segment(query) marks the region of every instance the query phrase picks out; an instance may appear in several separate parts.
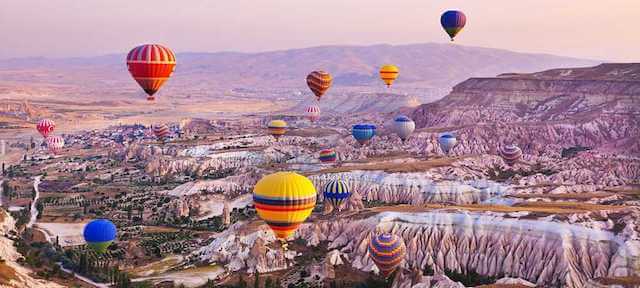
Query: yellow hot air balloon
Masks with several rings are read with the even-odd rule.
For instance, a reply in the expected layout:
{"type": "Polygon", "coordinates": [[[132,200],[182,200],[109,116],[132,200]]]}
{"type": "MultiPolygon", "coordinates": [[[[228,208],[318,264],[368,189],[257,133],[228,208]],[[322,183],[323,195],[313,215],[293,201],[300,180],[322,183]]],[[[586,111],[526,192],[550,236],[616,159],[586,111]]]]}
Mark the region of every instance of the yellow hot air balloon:
{"type": "Polygon", "coordinates": [[[316,203],[316,190],[312,182],[307,178],[294,172],[279,172],[267,175],[257,182],[254,188],[253,200],[258,216],[266,222],[273,231],[277,238],[284,240],[293,234],[311,213],[316,203]]]}
{"type": "Polygon", "coordinates": [[[379,73],[381,78],[385,83],[389,88],[393,82],[397,79],[399,72],[399,70],[397,66],[389,64],[382,66],[379,73]]]}
{"type": "Polygon", "coordinates": [[[268,133],[278,140],[280,137],[286,133],[287,125],[286,121],[280,120],[272,120],[268,125],[268,133]]]}

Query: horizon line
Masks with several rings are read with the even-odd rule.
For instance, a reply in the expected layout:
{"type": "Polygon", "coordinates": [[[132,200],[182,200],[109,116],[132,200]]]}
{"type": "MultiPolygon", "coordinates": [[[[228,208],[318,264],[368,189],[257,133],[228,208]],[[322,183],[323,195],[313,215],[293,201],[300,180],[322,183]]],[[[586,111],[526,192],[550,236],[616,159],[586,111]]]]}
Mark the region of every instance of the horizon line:
{"type": "MultiPolygon", "coordinates": [[[[561,55],[542,52],[536,52],[518,51],[502,48],[466,45],[456,43],[444,42],[411,42],[413,43],[395,44],[384,43],[368,44],[331,44],[289,48],[258,51],[237,51],[229,50],[207,51],[182,51],[174,53],[176,54],[244,54],[248,55],[253,54],[271,53],[310,49],[348,47],[352,48],[359,47],[366,47],[385,46],[396,47],[407,46],[430,45],[435,45],[452,47],[482,49],[495,50],[519,54],[525,54],[556,57],[569,58],[576,60],[588,61],[604,63],[637,63],[635,62],[626,62],[589,58],[584,58],[573,56],[561,55]]],[[[0,61],[32,60],[39,59],[53,60],[76,59],[86,59],[102,57],[106,57],[120,55],[126,55],[128,50],[121,53],[115,52],[111,53],[82,56],[32,56],[0,58],[0,61]]],[[[153,43],[167,46],[163,43],[153,43]]],[[[149,44],[149,42],[137,45],[149,44]]]]}

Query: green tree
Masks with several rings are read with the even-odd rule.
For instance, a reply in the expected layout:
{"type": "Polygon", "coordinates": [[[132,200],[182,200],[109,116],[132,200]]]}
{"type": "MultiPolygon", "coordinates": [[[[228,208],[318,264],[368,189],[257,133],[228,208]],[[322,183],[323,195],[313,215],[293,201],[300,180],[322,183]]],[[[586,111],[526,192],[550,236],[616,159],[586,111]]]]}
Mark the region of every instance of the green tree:
{"type": "Polygon", "coordinates": [[[268,276],[265,280],[265,283],[264,288],[273,288],[273,282],[271,278],[269,277],[268,276]]]}
{"type": "Polygon", "coordinates": [[[241,274],[239,277],[238,286],[240,288],[245,288],[247,287],[247,283],[246,282],[243,278],[241,274]]]}
{"type": "Polygon", "coordinates": [[[254,281],[254,286],[252,287],[256,288],[259,288],[260,286],[260,273],[257,271],[256,270],[254,281]]]}

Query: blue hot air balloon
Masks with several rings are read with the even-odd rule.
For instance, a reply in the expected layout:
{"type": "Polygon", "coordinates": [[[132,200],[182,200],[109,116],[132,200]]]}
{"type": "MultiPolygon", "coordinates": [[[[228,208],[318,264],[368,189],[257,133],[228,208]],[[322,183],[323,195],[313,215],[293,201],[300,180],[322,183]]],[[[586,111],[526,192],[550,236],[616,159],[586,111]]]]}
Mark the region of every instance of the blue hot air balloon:
{"type": "Polygon", "coordinates": [[[451,133],[446,132],[441,134],[438,139],[438,142],[442,151],[446,154],[449,154],[449,151],[457,144],[457,140],[455,136],[451,133]]]}
{"type": "Polygon", "coordinates": [[[83,235],[85,240],[89,246],[96,252],[101,254],[105,252],[110,244],[116,239],[117,230],[115,225],[111,221],[104,219],[97,219],[90,222],[85,226],[83,235]]]}
{"type": "Polygon", "coordinates": [[[352,127],[352,134],[355,139],[362,145],[366,144],[368,142],[375,136],[376,132],[376,126],[372,124],[357,124],[352,127]]]}
{"type": "Polygon", "coordinates": [[[455,37],[462,29],[463,29],[466,23],[466,16],[463,12],[455,10],[450,10],[443,13],[441,17],[441,24],[443,28],[450,37],[453,42],[455,37]]]}
{"type": "Polygon", "coordinates": [[[324,186],[323,195],[333,206],[333,207],[337,209],[350,197],[351,193],[348,186],[344,181],[337,179],[338,180],[333,180],[329,182],[324,186]]]}

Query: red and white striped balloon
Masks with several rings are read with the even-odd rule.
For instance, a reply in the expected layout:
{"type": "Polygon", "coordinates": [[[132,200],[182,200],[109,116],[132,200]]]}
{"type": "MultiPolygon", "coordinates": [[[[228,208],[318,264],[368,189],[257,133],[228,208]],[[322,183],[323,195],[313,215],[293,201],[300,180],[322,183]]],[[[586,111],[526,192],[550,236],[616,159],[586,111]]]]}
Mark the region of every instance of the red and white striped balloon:
{"type": "Polygon", "coordinates": [[[63,148],[65,143],[64,138],[63,138],[59,136],[51,136],[46,138],[47,146],[50,152],[54,154],[58,154],[62,149],[63,148]]]}
{"type": "Polygon", "coordinates": [[[55,122],[49,119],[42,119],[37,123],[36,128],[39,133],[45,138],[52,132],[54,131],[55,127],[55,122]]]}
{"type": "Polygon", "coordinates": [[[305,109],[305,116],[312,122],[313,122],[317,121],[320,117],[320,108],[316,105],[311,105],[305,109]]]}
{"type": "Polygon", "coordinates": [[[147,100],[155,100],[154,95],[160,88],[170,77],[174,71],[176,64],[176,58],[174,53],[168,48],[164,46],[156,44],[146,44],[135,47],[128,53],[126,61],[128,69],[133,77],[148,95],[147,100]]]}
{"type": "Polygon", "coordinates": [[[170,130],[168,126],[164,124],[153,125],[153,132],[156,137],[161,141],[166,141],[169,136],[170,132],[170,130]]]}

